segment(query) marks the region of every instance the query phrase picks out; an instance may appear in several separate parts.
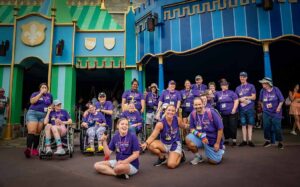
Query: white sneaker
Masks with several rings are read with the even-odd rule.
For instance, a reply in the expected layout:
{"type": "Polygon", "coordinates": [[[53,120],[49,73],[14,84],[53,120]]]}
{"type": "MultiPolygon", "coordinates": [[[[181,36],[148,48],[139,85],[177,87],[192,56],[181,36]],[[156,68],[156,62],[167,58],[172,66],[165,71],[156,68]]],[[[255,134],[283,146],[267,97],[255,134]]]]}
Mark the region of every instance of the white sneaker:
{"type": "Polygon", "coordinates": [[[196,164],[200,163],[204,161],[201,155],[199,158],[199,156],[195,156],[193,160],[192,160],[189,162],[193,165],[198,165],[196,164]]]}
{"type": "Polygon", "coordinates": [[[57,148],[56,152],[53,153],[56,155],[64,155],[66,153],[64,149],[62,148],[57,148]]]}
{"type": "Polygon", "coordinates": [[[290,134],[294,135],[298,135],[297,134],[295,131],[291,131],[290,134]]]}
{"type": "Polygon", "coordinates": [[[46,155],[52,155],[52,151],[51,147],[46,147],[46,155]]]}

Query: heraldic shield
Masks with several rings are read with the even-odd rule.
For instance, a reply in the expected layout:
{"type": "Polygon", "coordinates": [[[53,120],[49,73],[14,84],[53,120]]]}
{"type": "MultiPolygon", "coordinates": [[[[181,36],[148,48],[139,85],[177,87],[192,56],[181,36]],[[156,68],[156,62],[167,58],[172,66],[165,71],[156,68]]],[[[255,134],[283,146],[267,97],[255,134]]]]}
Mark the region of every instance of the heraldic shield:
{"type": "Polygon", "coordinates": [[[115,38],[104,38],[104,47],[108,50],[110,50],[114,48],[116,41],[115,43],[115,38]]]}
{"type": "Polygon", "coordinates": [[[96,38],[85,38],[85,45],[86,49],[91,50],[93,50],[95,48],[96,44],[96,38]]]}
{"type": "Polygon", "coordinates": [[[30,46],[35,46],[40,44],[44,42],[45,38],[45,31],[46,27],[45,25],[35,21],[31,21],[33,22],[30,22],[21,26],[22,32],[22,34],[21,39],[24,44],[30,46]]]}

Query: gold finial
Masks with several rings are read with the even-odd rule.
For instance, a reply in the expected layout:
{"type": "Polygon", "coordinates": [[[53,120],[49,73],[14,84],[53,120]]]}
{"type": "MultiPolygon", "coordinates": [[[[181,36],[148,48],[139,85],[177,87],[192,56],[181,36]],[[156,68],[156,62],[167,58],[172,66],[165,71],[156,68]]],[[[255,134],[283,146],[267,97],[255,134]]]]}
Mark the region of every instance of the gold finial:
{"type": "Polygon", "coordinates": [[[103,10],[105,10],[106,9],[105,4],[105,0],[101,0],[101,5],[100,9],[103,10]]]}

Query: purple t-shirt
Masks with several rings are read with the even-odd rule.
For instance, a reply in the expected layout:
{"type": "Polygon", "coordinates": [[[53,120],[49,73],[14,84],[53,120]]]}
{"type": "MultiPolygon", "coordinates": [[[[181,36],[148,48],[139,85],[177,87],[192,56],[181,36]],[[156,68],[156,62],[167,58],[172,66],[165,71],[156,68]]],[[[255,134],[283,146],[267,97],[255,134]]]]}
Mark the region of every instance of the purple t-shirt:
{"type": "MultiPolygon", "coordinates": [[[[96,105],[96,109],[110,110],[114,110],[112,109],[114,108],[111,101],[105,101],[105,103],[101,104],[100,102],[96,102],[95,107],[96,105]]],[[[102,113],[105,116],[106,122],[109,128],[113,127],[112,126],[112,115],[110,115],[102,113]]]]}
{"type": "Polygon", "coordinates": [[[153,92],[148,92],[146,98],[146,109],[147,113],[151,113],[157,110],[158,103],[159,98],[158,94],[152,93],[153,92]]]}
{"type": "Polygon", "coordinates": [[[217,91],[215,95],[216,100],[218,109],[222,115],[227,115],[231,114],[232,110],[234,106],[234,101],[238,99],[238,97],[236,93],[231,90],[227,90],[225,91],[217,91]]]}
{"type": "Polygon", "coordinates": [[[126,99],[126,103],[128,103],[133,100],[135,104],[136,109],[139,111],[141,111],[142,108],[141,101],[144,100],[144,95],[136,90],[137,91],[132,90],[128,90],[123,93],[122,98],[126,99]]]}
{"type": "Polygon", "coordinates": [[[182,109],[186,112],[191,112],[193,110],[193,106],[194,94],[193,95],[192,90],[184,90],[186,89],[180,91],[182,100],[181,105],[182,109]]]}
{"type": "MultiPolygon", "coordinates": [[[[256,94],[256,90],[253,84],[247,83],[248,84],[238,86],[235,91],[235,92],[238,96],[239,98],[247,96],[248,98],[248,96],[252,96],[252,94],[256,94]]],[[[247,100],[247,102],[245,103],[241,103],[240,101],[239,108],[242,111],[246,111],[252,109],[254,109],[255,105],[254,101],[252,100],[247,100]]]]}
{"type": "Polygon", "coordinates": [[[271,91],[269,93],[266,89],[262,89],[260,92],[259,101],[263,103],[263,112],[264,112],[275,118],[282,118],[282,108],[278,114],[276,111],[276,110],[280,102],[284,102],[284,98],[281,92],[277,87],[273,87],[271,91]]]}
{"type": "Polygon", "coordinates": [[[95,114],[89,113],[85,118],[84,117],[82,121],[88,123],[88,127],[92,127],[96,125],[97,124],[101,124],[105,123],[106,125],[106,121],[104,115],[100,112],[96,112],[95,114]]]}
{"type": "Polygon", "coordinates": [[[174,105],[176,108],[177,106],[177,102],[180,101],[181,101],[181,95],[179,91],[175,90],[172,92],[171,92],[168,90],[164,90],[162,93],[162,94],[159,99],[159,101],[163,102],[161,103],[166,103],[174,105]]]}
{"type": "MultiPolygon", "coordinates": [[[[45,93],[47,94],[43,94],[40,98],[35,104],[30,104],[32,105],[28,108],[31,110],[42,112],[47,112],[47,108],[52,104],[53,100],[53,98],[51,94],[49,93],[45,93]]],[[[35,92],[31,95],[30,99],[38,95],[41,92],[35,92]]]]}
{"type": "MultiPolygon", "coordinates": [[[[140,151],[139,143],[137,138],[136,135],[129,133],[127,133],[127,135],[123,137],[120,136],[119,132],[116,132],[116,133],[113,137],[109,145],[109,149],[112,151],[116,151],[116,160],[124,160],[126,159],[134,153],[132,152],[139,151],[140,151]]],[[[132,165],[137,169],[139,169],[139,160],[138,158],[129,163],[132,165]]]]}
{"type": "MultiPolygon", "coordinates": [[[[143,121],[142,117],[140,113],[141,112],[135,111],[133,112],[125,111],[120,115],[121,118],[125,118],[128,119],[129,123],[129,126],[133,125],[131,124],[142,123],[143,121]]],[[[143,125],[138,126],[140,127],[143,125]]]]}
{"type": "MultiPolygon", "coordinates": [[[[222,120],[220,116],[215,109],[206,108],[206,110],[204,114],[203,115],[195,113],[195,115],[190,115],[190,129],[195,129],[201,132],[205,132],[209,143],[207,144],[212,147],[213,147],[217,140],[218,130],[223,129],[223,124],[222,120]],[[210,110],[211,116],[210,118],[208,112],[208,110],[210,110]]],[[[221,140],[220,144],[220,148],[223,148],[223,140],[221,140]]]]}
{"type": "Polygon", "coordinates": [[[51,111],[49,115],[49,122],[53,125],[55,125],[55,121],[56,119],[60,119],[62,121],[68,121],[70,119],[70,115],[69,114],[66,110],[62,109],[58,111],[51,111]]]}
{"type": "Polygon", "coordinates": [[[199,97],[200,95],[200,94],[204,93],[207,89],[207,86],[204,84],[196,85],[198,84],[193,84],[192,87],[193,92],[195,97],[199,97]]]}
{"type": "Polygon", "coordinates": [[[168,124],[166,118],[163,118],[161,121],[163,125],[163,128],[160,133],[160,140],[165,144],[170,145],[177,141],[180,141],[180,132],[178,123],[178,119],[177,116],[174,116],[172,122],[171,126],[168,124]]]}

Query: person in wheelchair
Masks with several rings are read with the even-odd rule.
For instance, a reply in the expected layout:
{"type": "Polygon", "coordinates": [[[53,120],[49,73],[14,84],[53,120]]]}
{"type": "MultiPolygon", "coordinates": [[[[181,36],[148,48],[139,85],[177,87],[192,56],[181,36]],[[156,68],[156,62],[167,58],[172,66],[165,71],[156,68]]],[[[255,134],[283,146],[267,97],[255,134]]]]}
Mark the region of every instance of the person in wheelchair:
{"type": "Polygon", "coordinates": [[[106,130],[106,121],[104,116],[101,112],[97,112],[94,104],[90,104],[87,116],[83,118],[83,123],[80,125],[84,128],[87,129],[86,133],[88,137],[88,145],[85,151],[88,152],[95,152],[94,142],[95,138],[95,134],[97,136],[98,144],[98,151],[102,151],[103,149],[103,144],[101,140],[101,138],[105,132],[106,130]]]}
{"type": "Polygon", "coordinates": [[[54,100],[53,103],[53,107],[48,107],[48,110],[46,116],[44,120],[45,128],[45,133],[46,137],[45,139],[46,155],[52,155],[51,142],[51,133],[53,134],[57,147],[57,151],[53,153],[56,155],[62,155],[66,154],[65,150],[63,149],[62,144],[61,137],[65,136],[67,132],[67,128],[66,125],[68,125],[72,124],[72,119],[71,119],[69,114],[66,110],[62,109],[62,103],[58,100],[54,100]]]}
{"type": "Polygon", "coordinates": [[[134,102],[130,102],[128,105],[128,109],[122,113],[121,112],[120,118],[124,118],[128,119],[129,125],[129,132],[136,135],[142,131],[142,126],[143,120],[141,114],[138,110],[136,110],[134,102]]]}

